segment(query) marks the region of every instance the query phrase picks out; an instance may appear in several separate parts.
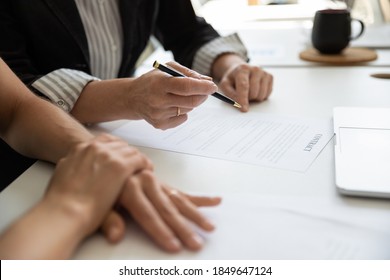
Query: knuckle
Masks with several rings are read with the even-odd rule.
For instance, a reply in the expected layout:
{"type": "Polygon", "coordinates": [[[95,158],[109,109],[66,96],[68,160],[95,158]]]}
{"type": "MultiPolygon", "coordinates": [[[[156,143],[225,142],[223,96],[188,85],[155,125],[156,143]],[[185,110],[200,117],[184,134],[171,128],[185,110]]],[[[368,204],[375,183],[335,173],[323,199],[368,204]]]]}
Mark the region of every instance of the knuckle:
{"type": "Polygon", "coordinates": [[[182,80],[184,81],[183,86],[184,92],[188,94],[189,93],[190,93],[192,88],[191,79],[189,79],[187,78],[182,80]]]}
{"type": "Polygon", "coordinates": [[[131,154],[136,156],[138,157],[142,157],[142,158],[146,157],[140,150],[135,147],[131,146],[129,146],[128,149],[129,149],[131,154]]]}
{"type": "Polygon", "coordinates": [[[227,88],[229,85],[229,81],[226,79],[222,79],[219,84],[221,88],[227,88]]]}
{"type": "Polygon", "coordinates": [[[149,169],[154,170],[154,165],[152,161],[152,160],[145,156],[145,160],[147,165],[149,169]]]}
{"type": "Polygon", "coordinates": [[[252,71],[255,75],[260,76],[264,74],[266,77],[267,73],[262,70],[262,69],[258,67],[254,67],[252,71]]]}
{"type": "Polygon", "coordinates": [[[103,151],[102,146],[101,148],[101,143],[95,140],[95,141],[90,142],[88,145],[86,145],[85,149],[87,153],[96,153],[94,154],[102,153],[103,151]]]}
{"type": "Polygon", "coordinates": [[[84,150],[87,146],[87,144],[85,143],[80,143],[82,144],[78,144],[72,147],[70,153],[71,154],[79,153],[84,150]]]}
{"type": "Polygon", "coordinates": [[[143,186],[149,188],[154,191],[156,191],[159,187],[160,189],[160,185],[156,180],[156,178],[153,172],[154,171],[152,171],[148,169],[142,169],[144,170],[140,171],[139,175],[138,175],[141,181],[143,186]]]}
{"type": "Polygon", "coordinates": [[[171,219],[169,218],[175,216],[176,213],[175,213],[174,209],[173,209],[171,204],[166,203],[162,203],[159,208],[160,214],[167,219],[171,219]]]}
{"type": "Polygon", "coordinates": [[[141,165],[147,168],[153,168],[153,165],[151,160],[145,155],[141,153],[140,154],[139,158],[140,156],[141,165]]]}
{"type": "Polygon", "coordinates": [[[116,172],[116,173],[120,173],[124,172],[128,170],[128,168],[124,161],[116,160],[110,160],[109,163],[110,168],[116,172]]]}
{"type": "Polygon", "coordinates": [[[103,133],[101,134],[95,138],[99,140],[101,139],[104,140],[106,139],[109,140],[118,140],[119,138],[113,135],[107,133],[103,133]]]}
{"type": "Polygon", "coordinates": [[[235,70],[239,72],[250,72],[251,70],[251,66],[247,64],[240,64],[235,70]]]}
{"type": "Polygon", "coordinates": [[[169,121],[171,120],[163,120],[165,121],[160,121],[157,123],[155,123],[154,127],[156,128],[164,131],[172,127],[173,120],[169,121]]]}
{"type": "Polygon", "coordinates": [[[152,122],[157,123],[161,121],[163,117],[163,115],[162,111],[158,110],[155,110],[149,113],[149,117],[152,122]]]}
{"type": "Polygon", "coordinates": [[[151,121],[153,122],[149,122],[153,125],[154,128],[164,130],[165,128],[165,124],[163,122],[155,121],[151,121]]]}
{"type": "Polygon", "coordinates": [[[198,102],[197,101],[197,97],[195,96],[190,96],[190,104],[191,108],[192,108],[196,107],[198,102]]]}
{"type": "Polygon", "coordinates": [[[155,183],[155,177],[152,171],[148,170],[143,170],[140,175],[143,181],[144,181],[149,185],[154,185],[155,183]]]}
{"type": "Polygon", "coordinates": [[[248,88],[249,86],[249,81],[246,79],[241,79],[237,82],[240,87],[244,88],[248,88]]]}
{"type": "Polygon", "coordinates": [[[191,69],[188,69],[187,72],[188,74],[186,75],[194,78],[200,79],[200,74],[195,71],[191,69]]]}

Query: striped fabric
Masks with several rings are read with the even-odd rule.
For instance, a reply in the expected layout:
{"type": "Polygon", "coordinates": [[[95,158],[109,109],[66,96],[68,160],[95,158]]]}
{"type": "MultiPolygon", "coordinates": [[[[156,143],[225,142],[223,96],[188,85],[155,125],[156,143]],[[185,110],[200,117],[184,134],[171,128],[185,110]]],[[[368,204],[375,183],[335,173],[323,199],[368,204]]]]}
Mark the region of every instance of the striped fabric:
{"type": "Polygon", "coordinates": [[[100,80],[96,78],[78,70],[66,69],[62,68],[54,71],[35,81],[32,85],[33,87],[43,94],[59,107],[68,112],[72,109],[83,89],[89,82],[95,80],[100,80]]]}
{"type": "Polygon", "coordinates": [[[112,79],[117,77],[122,58],[122,46],[123,38],[122,29],[118,7],[118,0],[99,0],[95,1],[87,0],[75,0],[82,20],[88,41],[92,75],[93,75],[102,79],[112,79]]]}
{"type": "Polygon", "coordinates": [[[217,38],[200,48],[196,54],[193,61],[192,69],[202,74],[210,76],[212,62],[220,55],[226,53],[233,53],[237,54],[242,57],[245,61],[249,61],[247,54],[247,50],[241,41],[237,33],[224,37],[217,38]]]}
{"type": "MultiPolygon", "coordinates": [[[[66,69],[58,69],[42,77],[34,82],[32,86],[43,94],[59,107],[66,111],[71,111],[78,99],[84,87],[90,82],[95,80],[116,78],[118,73],[122,58],[123,35],[119,10],[118,0],[74,0],[78,8],[88,41],[90,59],[92,76],[76,70],[66,69]]],[[[203,46],[197,53],[194,59],[193,68],[194,70],[206,75],[210,75],[211,64],[216,57],[223,53],[236,53],[246,59],[246,50],[236,33],[230,36],[218,38],[203,46]]]]}

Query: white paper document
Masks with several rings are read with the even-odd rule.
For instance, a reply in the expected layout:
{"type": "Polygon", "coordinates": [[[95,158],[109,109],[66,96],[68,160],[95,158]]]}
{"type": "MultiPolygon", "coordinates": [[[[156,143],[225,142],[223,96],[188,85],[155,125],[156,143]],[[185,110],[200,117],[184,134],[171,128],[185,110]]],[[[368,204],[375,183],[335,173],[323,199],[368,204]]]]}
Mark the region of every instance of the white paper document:
{"type": "Polygon", "coordinates": [[[221,206],[200,209],[216,226],[215,231],[208,233],[197,230],[203,238],[205,243],[204,248],[198,252],[184,250],[178,254],[173,254],[165,252],[156,245],[134,221],[129,221],[127,225],[127,232],[123,241],[116,245],[108,244],[102,235],[95,235],[86,241],[74,257],[78,259],[184,259],[189,260],[193,259],[202,260],[219,259],[242,260],[248,259],[303,260],[353,260],[357,259],[374,260],[390,260],[390,213],[388,208],[372,205],[368,201],[366,205],[354,205],[343,200],[339,201],[330,201],[319,198],[267,196],[251,193],[223,195],[221,206]]]}
{"type": "Polygon", "coordinates": [[[256,113],[226,113],[208,108],[199,108],[189,114],[189,120],[178,127],[164,131],[156,129],[144,121],[131,121],[116,130],[112,133],[125,139],[132,145],[147,147],[195,155],[239,162],[302,172],[306,171],[324,147],[333,136],[331,120],[283,117],[272,115],[256,113]]]}

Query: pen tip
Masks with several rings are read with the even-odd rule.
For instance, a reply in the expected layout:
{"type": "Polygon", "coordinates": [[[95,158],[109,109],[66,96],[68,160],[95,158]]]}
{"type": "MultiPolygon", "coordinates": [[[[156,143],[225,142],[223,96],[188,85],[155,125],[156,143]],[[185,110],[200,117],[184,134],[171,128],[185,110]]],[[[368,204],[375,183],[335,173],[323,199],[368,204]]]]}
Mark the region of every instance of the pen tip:
{"type": "Polygon", "coordinates": [[[233,106],[238,108],[242,108],[242,107],[239,103],[235,102],[233,106]]]}
{"type": "Polygon", "coordinates": [[[156,61],[154,61],[153,66],[154,68],[158,68],[159,67],[159,63],[156,61]]]}

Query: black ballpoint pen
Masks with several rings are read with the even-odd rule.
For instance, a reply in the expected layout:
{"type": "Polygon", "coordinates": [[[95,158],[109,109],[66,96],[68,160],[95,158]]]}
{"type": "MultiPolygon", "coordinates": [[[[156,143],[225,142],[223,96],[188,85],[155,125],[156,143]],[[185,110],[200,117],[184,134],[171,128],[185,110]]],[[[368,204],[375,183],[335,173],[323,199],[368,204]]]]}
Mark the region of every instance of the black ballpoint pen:
{"type": "MultiPolygon", "coordinates": [[[[159,63],[159,62],[156,61],[153,63],[153,67],[162,71],[175,77],[184,77],[186,76],[179,72],[169,67],[159,63]]],[[[222,95],[221,93],[215,92],[211,95],[225,102],[234,106],[234,107],[241,108],[242,106],[240,104],[226,96],[222,95]]]]}

